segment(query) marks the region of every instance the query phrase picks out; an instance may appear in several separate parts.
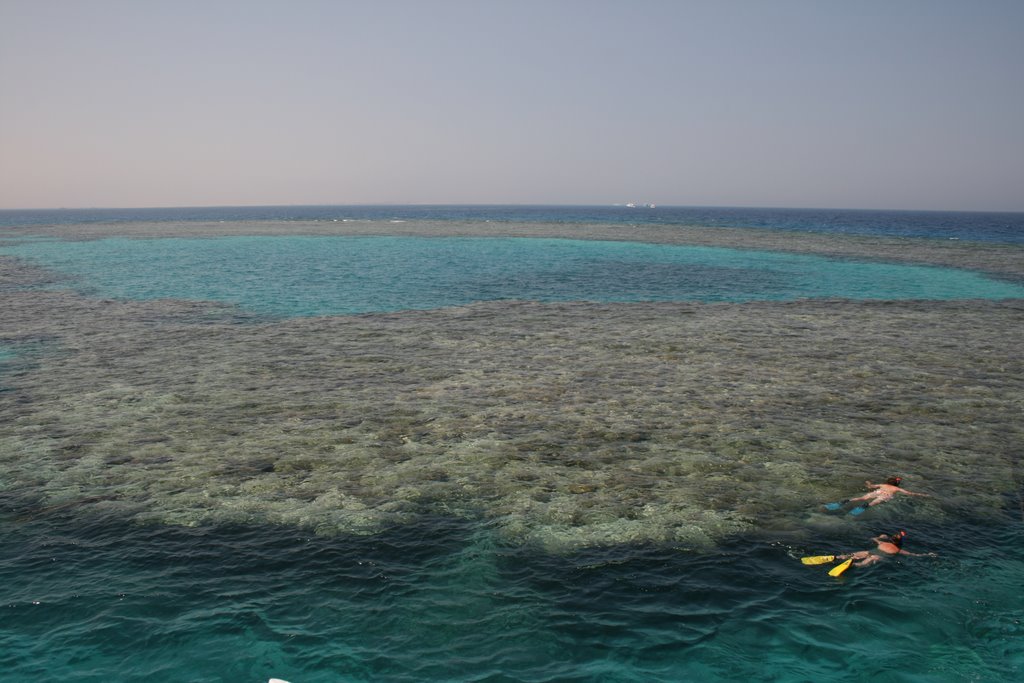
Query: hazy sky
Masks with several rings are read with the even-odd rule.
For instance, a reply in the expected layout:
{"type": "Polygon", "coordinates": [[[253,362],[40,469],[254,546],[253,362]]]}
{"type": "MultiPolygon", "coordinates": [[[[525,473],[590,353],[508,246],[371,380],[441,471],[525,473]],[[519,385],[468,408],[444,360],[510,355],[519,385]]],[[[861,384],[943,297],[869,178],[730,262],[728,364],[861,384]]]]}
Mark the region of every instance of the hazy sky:
{"type": "Polygon", "coordinates": [[[537,0],[65,0],[0,0],[0,208],[385,203],[503,203],[602,204],[629,201],[690,205],[1024,210],[1024,0],[749,0],[537,0]]]}

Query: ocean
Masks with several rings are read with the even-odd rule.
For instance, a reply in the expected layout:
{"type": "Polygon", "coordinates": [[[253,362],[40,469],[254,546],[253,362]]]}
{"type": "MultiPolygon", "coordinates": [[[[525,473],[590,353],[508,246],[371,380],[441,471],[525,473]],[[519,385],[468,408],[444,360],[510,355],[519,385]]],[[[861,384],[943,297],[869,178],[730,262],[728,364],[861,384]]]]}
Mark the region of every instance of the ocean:
{"type": "Polygon", "coordinates": [[[1024,672],[1024,480],[1020,462],[1024,431],[1024,214],[641,207],[397,206],[249,207],[0,211],[0,681],[501,681],[1018,681],[1024,672]],[[873,537],[906,529],[908,554],[829,577],[830,564],[805,566],[800,558],[874,548],[873,537]],[[892,474],[912,493],[854,515],[823,504],[855,497],[892,474]]]}

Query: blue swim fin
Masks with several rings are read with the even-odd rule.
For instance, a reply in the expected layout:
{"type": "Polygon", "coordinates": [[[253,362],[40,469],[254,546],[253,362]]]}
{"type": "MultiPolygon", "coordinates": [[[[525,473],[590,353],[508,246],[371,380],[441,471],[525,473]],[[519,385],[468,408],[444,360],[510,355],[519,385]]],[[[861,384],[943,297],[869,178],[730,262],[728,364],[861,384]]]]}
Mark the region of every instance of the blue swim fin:
{"type": "Polygon", "coordinates": [[[824,504],[824,507],[828,510],[832,511],[840,509],[844,503],[842,502],[832,502],[824,504]]]}
{"type": "Polygon", "coordinates": [[[853,516],[857,516],[863,513],[867,508],[863,506],[859,506],[849,510],[849,514],[853,516]]]}

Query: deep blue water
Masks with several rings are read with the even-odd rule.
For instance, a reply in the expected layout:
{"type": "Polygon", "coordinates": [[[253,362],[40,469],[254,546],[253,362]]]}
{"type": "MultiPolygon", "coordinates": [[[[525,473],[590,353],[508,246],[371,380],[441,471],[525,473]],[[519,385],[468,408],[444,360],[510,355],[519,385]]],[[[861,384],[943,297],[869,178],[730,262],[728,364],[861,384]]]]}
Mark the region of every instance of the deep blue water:
{"type": "Polygon", "coordinates": [[[660,207],[655,208],[612,206],[358,206],[211,207],[187,208],[29,210],[0,210],[0,227],[63,224],[67,225],[108,222],[165,221],[323,220],[416,220],[584,223],[628,223],[662,225],[698,225],[712,227],[741,227],[836,234],[879,235],[1012,243],[1024,243],[1024,213],[907,211],[702,207],[660,207]]]}

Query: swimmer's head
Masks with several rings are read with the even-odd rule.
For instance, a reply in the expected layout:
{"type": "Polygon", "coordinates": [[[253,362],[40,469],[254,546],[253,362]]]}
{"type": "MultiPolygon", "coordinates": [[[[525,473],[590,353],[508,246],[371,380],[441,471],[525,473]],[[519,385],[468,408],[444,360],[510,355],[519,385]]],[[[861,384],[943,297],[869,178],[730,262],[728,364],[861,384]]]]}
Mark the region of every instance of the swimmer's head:
{"type": "Polygon", "coordinates": [[[897,476],[893,476],[886,479],[886,484],[894,486],[900,486],[902,481],[902,477],[897,476]]]}
{"type": "Polygon", "coordinates": [[[897,532],[889,535],[889,542],[898,547],[898,548],[902,548],[903,540],[907,534],[905,530],[901,530],[897,532]]]}

